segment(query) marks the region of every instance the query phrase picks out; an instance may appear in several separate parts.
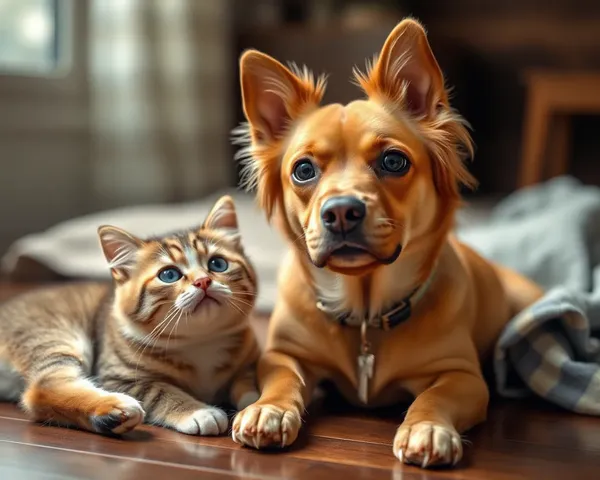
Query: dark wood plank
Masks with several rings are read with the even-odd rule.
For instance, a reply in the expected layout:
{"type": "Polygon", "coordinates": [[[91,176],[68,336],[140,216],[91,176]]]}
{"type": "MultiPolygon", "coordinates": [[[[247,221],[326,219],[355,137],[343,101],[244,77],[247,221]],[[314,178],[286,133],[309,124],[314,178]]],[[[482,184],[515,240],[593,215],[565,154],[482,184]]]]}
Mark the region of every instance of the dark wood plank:
{"type": "Polygon", "coordinates": [[[144,462],[107,455],[99,455],[93,452],[85,452],[30,445],[18,442],[13,443],[0,439],[0,479],[37,480],[47,479],[76,480],[84,479],[95,480],[105,480],[109,478],[115,480],[126,480],[175,478],[179,480],[196,480],[200,478],[208,480],[233,480],[246,478],[233,473],[211,471],[204,468],[183,467],[175,464],[152,462],[144,462]]]}
{"type": "Polygon", "coordinates": [[[567,451],[577,450],[600,454],[600,418],[575,414],[560,409],[544,402],[533,400],[514,402],[499,402],[490,411],[488,421],[473,437],[473,441],[479,440],[492,442],[499,437],[504,439],[527,444],[534,444],[561,449],[567,451]]]}
{"type": "MultiPolygon", "coordinates": [[[[163,429],[146,426],[126,436],[122,439],[102,437],[94,434],[62,428],[36,425],[26,421],[4,418],[0,419],[1,441],[18,443],[76,452],[88,452],[97,455],[135,461],[145,463],[175,465],[187,468],[203,469],[210,472],[233,473],[246,477],[267,478],[297,478],[326,479],[344,477],[371,479],[389,478],[389,470],[380,466],[356,463],[353,467],[332,461],[328,461],[339,455],[353,454],[340,442],[330,441],[323,447],[333,453],[329,456],[322,450],[319,456],[309,453],[298,456],[254,451],[236,446],[228,437],[210,438],[199,438],[182,435],[163,429]]],[[[406,478],[415,478],[416,472],[407,472],[406,478]]],[[[393,465],[392,459],[388,457],[386,463],[393,465]]],[[[363,456],[369,455],[370,451],[362,451],[363,456]]]]}
{"type": "MultiPolygon", "coordinates": [[[[510,441],[553,447],[558,445],[567,450],[580,450],[600,454],[600,418],[573,414],[537,400],[527,401],[505,401],[495,402],[490,409],[488,419],[484,425],[465,435],[466,440],[478,443],[497,440],[510,441]]],[[[310,434],[332,438],[383,444],[391,446],[396,429],[401,420],[400,410],[397,415],[383,414],[379,412],[361,413],[327,411],[316,415],[309,419],[310,434]]]]}
{"type": "Polygon", "coordinates": [[[262,478],[303,478],[307,474],[318,479],[331,475],[356,475],[360,470],[360,478],[388,478],[391,472],[404,478],[438,479],[444,478],[482,479],[535,478],[558,479],[567,478],[576,471],[578,479],[596,478],[600,467],[600,454],[597,440],[600,430],[597,419],[589,419],[559,412],[540,410],[536,412],[525,407],[509,403],[494,407],[488,424],[477,429],[468,436],[474,444],[466,447],[465,459],[457,470],[446,470],[423,472],[414,467],[402,466],[392,457],[391,444],[396,427],[393,419],[350,414],[321,416],[309,419],[304,433],[296,446],[283,453],[263,453],[237,447],[228,437],[198,438],[178,434],[169,430],[146,426],[122,439],[108,439],[84,432],[30,425],[15,408],[4,406],[0,407],[0,429],[5,439],[81,451],[92,451],[101,455],[114,455],[122,458],[181,465],[192,468],[206,468],[225,473],[229,469],[238,475],[250,475],[262,478]],[[571,419],[578,427],[579,442],[574,444],[568,433],[571,419]],[[552,423],[552,415],[557,415],[562,421],[552,423]],[[528,425],[519,431],[518,425],[528,425]]]}
{"type": "MultiPolygon", "coordinates": [[[[266,454],[266,462],[261,458],[260,462],[268,466],[272,460],[278,457],[300,459],[316,462],[328,462],[355,467],[364,466],[375,468],[393,469],[397,462],[393,456],[391,446],[394,429],[386,444],[382,441],[376,442],[365,442],[357,438],[367,425],[378,426],[382,423],[364,418],[351,418],[343,420],[351,427],[347,432],[348,438],[334,434],[337,423],[335,417],[315,417],[324,423],[323,427],[326,432],[330,424],[334,435],[319,435],[319,431],[313,432],[311,421],[303,431],[297,443],[280,456],[276,453],[265,454],[248,449],[243,449],[238,446],[228,437],[193,437],[179,434],[171,430],[147,426],[140,427],[137,432],[126,435],[126,438],[134,439],[140,435],[146,435],[154,443],[162,443],[175,444],[192,450],[201,447],[211,447],[239,452],[235,455],[241,458],[257,455],[261,457],[266,454]]],[[[0,426],[3,419],[17,419],[24,421],[24,414],[9,406],[0,405],[0,426]]],[[[86,436],[97,437],[83,432],[75,432],[86,436]]],[[[152,457],[163,461],[162,457],[152,457]]],[[[47,435],[43,441],[49,441],[47,435]]],[[[50,427],[48,430],[57,430],[50,427]]]]}

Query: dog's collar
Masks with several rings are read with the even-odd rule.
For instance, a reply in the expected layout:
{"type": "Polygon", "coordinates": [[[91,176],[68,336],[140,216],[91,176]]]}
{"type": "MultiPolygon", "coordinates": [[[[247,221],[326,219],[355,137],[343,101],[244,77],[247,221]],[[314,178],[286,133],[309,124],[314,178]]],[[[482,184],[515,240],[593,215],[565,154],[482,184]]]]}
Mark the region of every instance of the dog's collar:
{"type": "Polygon", "coordinates": [[[334,309],[329,306],[322,300],[318,300],[316,305],[319,310],[326,314],[328,318],[344,326],[351,326],[358,327],[364,324],[369,327],[374,328],[379,328],[385,330],[390,330],[410,319],[412,309],[423,297],[431,285],[435,274],[435,267],[426,281],[414,290],[409,295],[399,302],[394,304],[386,313],[371,317],[367,314],[364,318],[357,317],[349,312],[336,313],[334,309]]]}

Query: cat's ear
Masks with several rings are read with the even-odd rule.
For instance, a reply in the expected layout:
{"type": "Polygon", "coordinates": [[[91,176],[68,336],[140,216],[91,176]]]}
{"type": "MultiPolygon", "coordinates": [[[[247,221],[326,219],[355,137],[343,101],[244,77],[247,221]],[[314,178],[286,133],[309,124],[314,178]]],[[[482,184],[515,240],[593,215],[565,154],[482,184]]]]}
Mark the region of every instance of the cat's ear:
{"type": "Polygon", "coordinates": [[[204,229],[216,230],[226,235],[239,244],[240,236],[236,211],[233,199],[227,195],[218,199],[212,208],[205,221],[202,227],[204,229]]]}
{"type": "Polygon", "coordinates": [[[105,256],[115,280],[122,280],[128,278],[128,273],[135,265],[137,252],[142,245],[143,241],[131,234],[121,229],[111,226],[101,226],[98,230],[99,239],[105,256]]]}

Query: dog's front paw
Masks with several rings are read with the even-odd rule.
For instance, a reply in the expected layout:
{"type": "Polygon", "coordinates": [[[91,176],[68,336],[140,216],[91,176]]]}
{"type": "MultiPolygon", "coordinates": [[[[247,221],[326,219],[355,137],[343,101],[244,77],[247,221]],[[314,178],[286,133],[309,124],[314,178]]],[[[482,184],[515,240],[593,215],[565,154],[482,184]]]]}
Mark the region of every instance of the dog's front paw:
{"type": "Polygon", "coordinates": [[[291,444],[296,440],[301,424],[301,418],[298,412],[281,408],[273,405],[267,405],[253,404],[236,415],[232,428],[232,438],[237,443],[258,449],[271,446],[285,447],[291,444]]]}
{"type": "Polygon", "coordinates": [[[184,416],[173,425],[174,429],[182,433],[193,435],[210,436],[215,436],[226,432],[228,425],[228,418],[226,413],[221,409],[214,407],[206,406],[195,411],[190,414],[184,416]]]}
{"type": "Polygon", "coordinates": [[[401,425],[396,432],[393,447],[395,456],[405,463],[415,464],[425,468],[430,466],[455,465],[462,457],[462,446],[461,439],[457,431],[453,428],[430,422],[423,421],[412,425],[401,425]]]}

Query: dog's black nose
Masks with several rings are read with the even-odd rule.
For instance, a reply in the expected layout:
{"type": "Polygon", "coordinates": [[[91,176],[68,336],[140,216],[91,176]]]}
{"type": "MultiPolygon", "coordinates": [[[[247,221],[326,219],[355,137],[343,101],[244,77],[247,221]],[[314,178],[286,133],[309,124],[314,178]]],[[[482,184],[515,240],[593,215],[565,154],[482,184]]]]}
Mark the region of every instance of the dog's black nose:
{"type": "Polygon", "coordinates": [[[323,205],[321,209],[321,215],[323,226],[333,233],[347,233],[353,230],[361,224],[366,214],[366,205],[360,200],[351,196],[341,196],[328,199],[323,205]]]}

